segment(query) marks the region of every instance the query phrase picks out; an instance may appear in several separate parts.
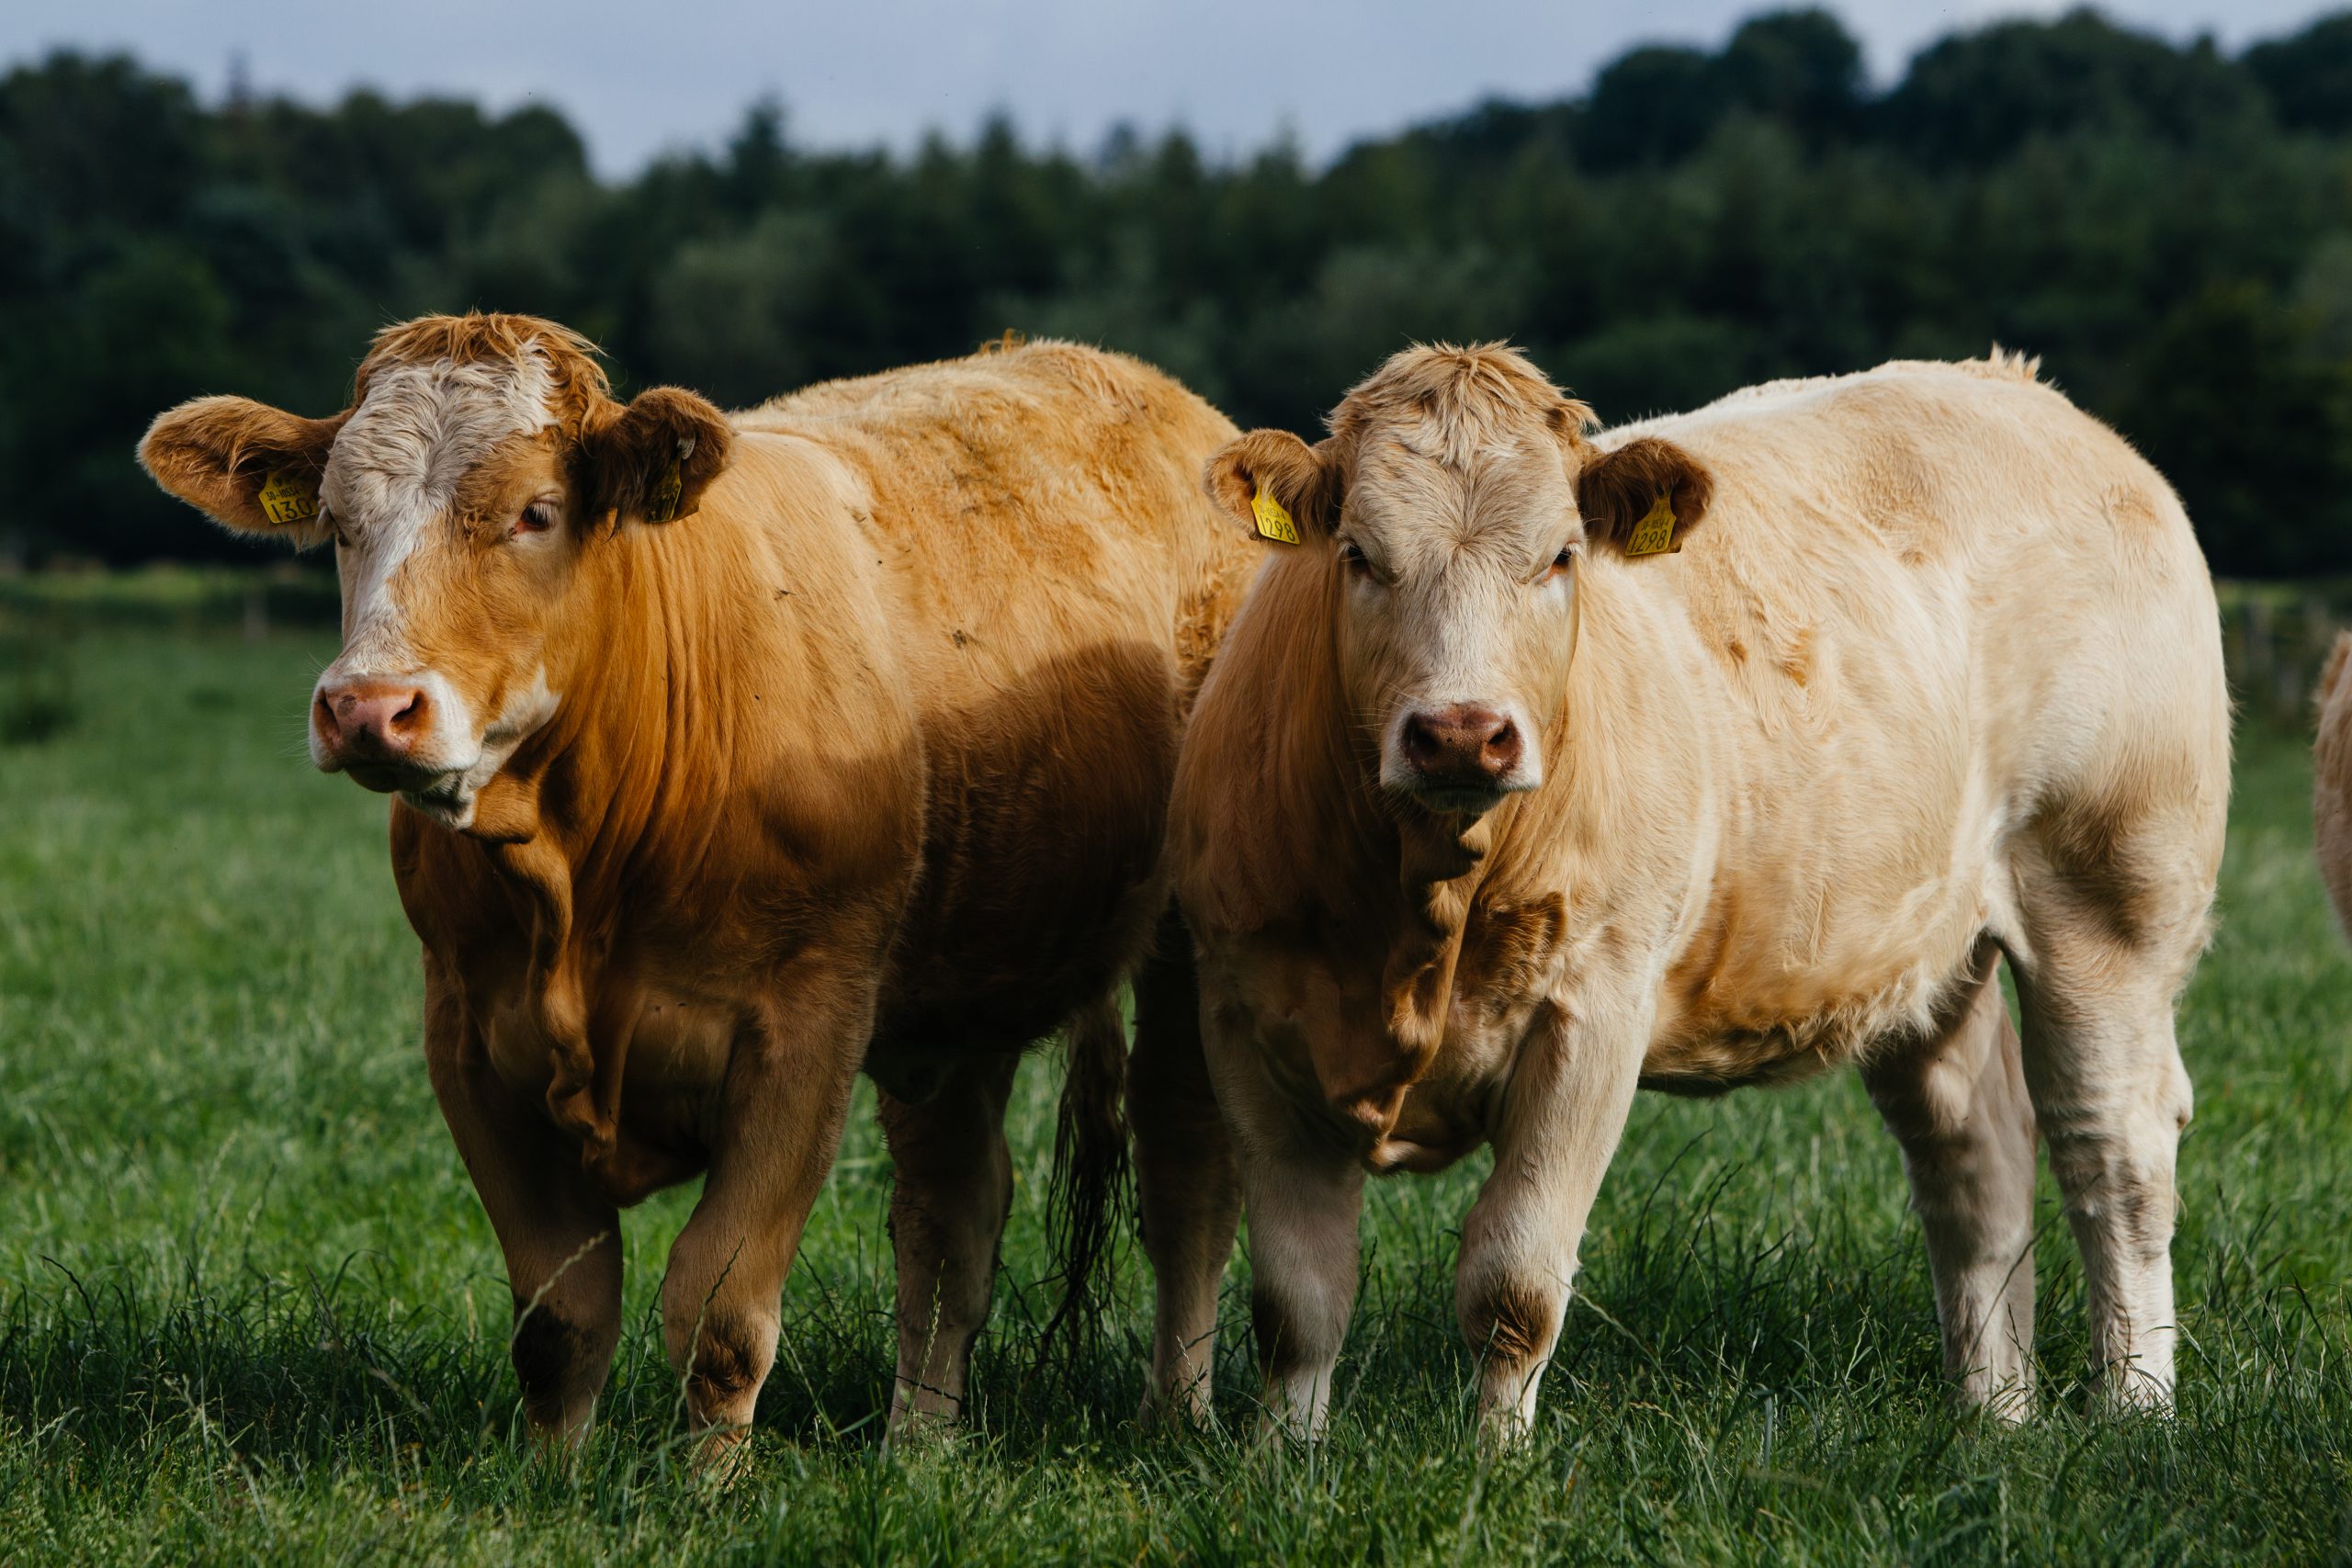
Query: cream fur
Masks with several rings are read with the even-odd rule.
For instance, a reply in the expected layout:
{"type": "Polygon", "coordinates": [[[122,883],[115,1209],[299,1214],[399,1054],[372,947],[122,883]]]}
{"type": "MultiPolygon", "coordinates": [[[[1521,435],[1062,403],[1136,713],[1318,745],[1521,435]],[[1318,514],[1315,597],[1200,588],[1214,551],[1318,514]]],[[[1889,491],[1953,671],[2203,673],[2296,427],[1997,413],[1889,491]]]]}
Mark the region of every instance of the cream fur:
{"type": "MultiPolygon", "coordinates": [[[[2118,1405],[2169,1401],[2174,1146],[2191,1099],[2172,1036],[2172,1002],[2205,941],[2228,792],[2229,716],[2211,587],[2185,514],[2158,473],[2012,356],[1775,384],[1585,441],[1580,412],[1514,355],[1431,348],[1399,356],[1340,405],[1330,441],[1284,460],[1321,531],[1269,564],[1202,695],[1180,769],[1170,841],[1182,901],[1199,941],[1208,1070],[1251,1208],[1260,1339],[1271,1406],[1297,1431],[1316,1428],[1353,1289],[1354,1196],[1336,1169],[1430,1170],[1491,1141],[1497,1170],[1465,1223],[1457,1306],[1483,1365],[1481,1407],[1497,1431],[1523,1429],[1568,1296],[1580,1232],[1637,1084],[1699,1093],[1862,1062],[1905,1148],[1935,1264],[1951,1363],[1967,1398],[2017,1416],[2030,1403],[2030,1285],[2021,1329],[2014,1283],[2030,1233],[2034,1130],[2045,1139],[2086,1262],[2100,1386],[2118,1405]],[[1540,734],[1541,785],[1472,813],[1437,811],[1387,785],[1396,710],[1440,696],[1509,708],[1540,734]],[[1665,487],[1708,501],[1677,554],[1628,559],[1593,507],[1665,487]],[[1980,998],[2005,953],[2026,1001],[2022,1046],[1980,998]],[[1573,593],[1538,569],[1566,541],[1573,593]],[[1600,477],[1640,453],[1640,485],[1600,477]],[[1341,562],[1350,541],[1374,561],[1370,576],[1341,562]]],[[[1220,465],[1281,457],[1261,432],[1211,466],[1221,500],[1246,493],[1220,465]]]]}

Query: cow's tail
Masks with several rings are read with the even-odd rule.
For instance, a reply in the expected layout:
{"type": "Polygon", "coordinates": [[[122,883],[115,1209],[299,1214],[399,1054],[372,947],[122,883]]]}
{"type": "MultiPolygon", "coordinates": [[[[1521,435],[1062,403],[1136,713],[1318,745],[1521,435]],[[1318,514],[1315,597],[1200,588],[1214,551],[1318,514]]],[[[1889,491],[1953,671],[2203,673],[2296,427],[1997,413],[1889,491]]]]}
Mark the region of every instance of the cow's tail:
{"type": "Polygon", "coordinates": [[[1081,1340],[1098,1325],[1112,1269],[1115,1232],[1126,1205],[1130,1171],[1124,1092],[1128,1035],[1115,992],[1076,1014],[1069,1025],[1066,1080],[1058,1109],[1048,1208],[1054,1252],[1062,1283],[1061,1297],[1045,1330],[1040,1351],[1050,1349],[1072,1329],[1081,1340]]]}

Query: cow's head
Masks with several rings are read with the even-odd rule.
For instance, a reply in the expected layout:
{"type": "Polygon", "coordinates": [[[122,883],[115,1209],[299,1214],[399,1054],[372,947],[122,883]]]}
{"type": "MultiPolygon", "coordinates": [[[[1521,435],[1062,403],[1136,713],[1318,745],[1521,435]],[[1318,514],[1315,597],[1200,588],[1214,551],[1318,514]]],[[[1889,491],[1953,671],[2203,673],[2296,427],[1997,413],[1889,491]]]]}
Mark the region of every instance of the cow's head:
{"type": "Polygon", "coordinates": [[[592,655],[599,631],[572,597],[585,564],[619,529],[685,516],[729,456],[730,427],[705,400],[673,389],[652,389],[619,405],[586,340],[555,323],[514,315],[424,318],[381,332],[356,374],[352,407],[328,419],[305,419],[241,397],[200,398],[161,415],[141,442],[140,459],[161,485],[237,533],[334,547],[342,591],[343,651],[318,679],[310,713],[310,750],[315,764],[403,799],[452,828],[471,824],[476,793],[557,710],[580,660],[592,655]]]}
{"type": "Polygon", "coordinates": [[[1331,436],[1312,447],[1286,431],[1258,430],[1235,440],[1209,462],[1209,492],[1254,532],[1283,532],[1263,501],[1279,504],[1303,548],[1325,553],[1337,578],[1337,655],[1353,720],[1376,740],[1382,786],[1434,812],[1474,816],[1544,782],[1544,728],[1561,708],[1577,625],[1579,568],[1590,553],[1679,539],[1704,513],[1712,482],[1694,458],[1668,442],[1645,436],[1603,453],[1586,439],[1591,410],[1566,397],[1518,353],[1502,346],[1438,346],[1401,352],[1350,393],[1330,418],[1331,436]]]}

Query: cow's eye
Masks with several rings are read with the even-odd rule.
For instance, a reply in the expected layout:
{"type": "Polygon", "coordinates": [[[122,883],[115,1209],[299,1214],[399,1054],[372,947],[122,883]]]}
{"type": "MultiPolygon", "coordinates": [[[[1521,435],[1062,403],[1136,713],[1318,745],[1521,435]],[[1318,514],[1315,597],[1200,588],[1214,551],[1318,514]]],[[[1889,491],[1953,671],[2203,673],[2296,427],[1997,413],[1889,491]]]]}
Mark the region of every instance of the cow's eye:
{"type": "Polygon", "coordinates": [[[545,532],[552,528],[558,520],[556,504],[551,502],[540,501],[528,505],[515,519],[511,532],[516,536],[545,532]]]}
{"type": "Polygon", "coordinates": [[[1351,573],[1369,574],[1370,563],[1363,550],[1353,541],[1343,541],[1340,547],[1340,557],[1342,563],[1351,573]]]}
{"type": "Polygon", "coordinates": [[[1554,580],[1567,572],[1573,567],[1573,551],[1565,547],[1555,557],[1544,574],[1544,581],[1554,580]]]}

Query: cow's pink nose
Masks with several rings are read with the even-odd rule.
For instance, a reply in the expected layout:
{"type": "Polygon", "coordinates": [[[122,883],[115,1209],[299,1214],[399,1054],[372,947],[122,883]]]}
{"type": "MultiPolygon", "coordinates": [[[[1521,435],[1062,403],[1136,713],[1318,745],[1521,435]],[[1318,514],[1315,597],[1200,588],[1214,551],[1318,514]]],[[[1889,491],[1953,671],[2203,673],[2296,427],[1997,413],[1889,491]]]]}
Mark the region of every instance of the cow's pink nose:
{"type": "Polygon", "coordinates": [[[1423,780],[1435,786],[1492,786],[1516,770],[1521,759],[1522,740],[1513,722],[1496,710],[1475,705],[1456,705],[1409,714],[1401,736],[1405,756],[1423,780]]]}
{"type": "Polygon", "coordinates": [[[405,761],[431,723],[430,701],[423,688],[403,682],[359,682],[348,685],[322,686],[314,698],[313,723],[328,754],[338,761],[405,761]]]}

